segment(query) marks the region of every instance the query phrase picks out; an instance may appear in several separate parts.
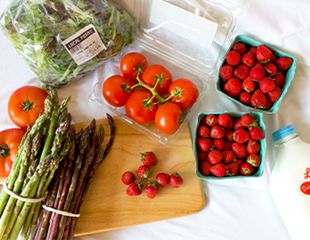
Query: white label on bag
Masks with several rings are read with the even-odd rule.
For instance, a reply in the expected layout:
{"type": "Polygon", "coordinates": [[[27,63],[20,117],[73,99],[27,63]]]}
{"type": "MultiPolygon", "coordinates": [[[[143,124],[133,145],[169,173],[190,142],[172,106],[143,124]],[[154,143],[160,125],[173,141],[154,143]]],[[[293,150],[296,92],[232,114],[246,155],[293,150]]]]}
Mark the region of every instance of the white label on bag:
{"type": "Polygon", "coordinates": [[[151,12],[150,21],[155,24],[174,33],[195,43],[201,44],[204,48],[210,48],[214,38],[218,25],[218,24],[205,18],[196,15],[183,9],[161,0],[152,0],[152,7],[151,12]]]}
{"type": "Polygon", "coordinates": [[[91,59],[103,50],[106,49],[98,33],[95,28],[92,24],[90,24],[85,27],[81,29],[77,32],[62,42],[63,45],[69,53],[76,63],[78,65],[80,65],[86,62],[91,59]]]}

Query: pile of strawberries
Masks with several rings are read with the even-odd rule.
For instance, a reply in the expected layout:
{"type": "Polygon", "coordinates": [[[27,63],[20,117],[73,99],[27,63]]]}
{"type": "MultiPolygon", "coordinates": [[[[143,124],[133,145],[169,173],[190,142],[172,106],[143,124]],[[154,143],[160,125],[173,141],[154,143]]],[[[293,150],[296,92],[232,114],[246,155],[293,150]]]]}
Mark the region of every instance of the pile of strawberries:
{"type": "Polygon", "coordinates": [[[272,53],[270,49],[263,45],[259,45],[258,47],[248,46],[242,42],[238,42],[233,45],[231,50],[226,55],[225,62],[220,70],[221,84],[222,91],[231,97],[246,105],[261,109],[269,110],[280,97],[282,92],[282,87],[285,82],[285,75],[294,60],[288,57],[278,57],[272,53]]]}
{"type": "Polygon", "coordinates": [[[206,176],[213,175],[219,177],[242,175],[248,176],[253,174],[261,164],[261,160],[259,154],[261,150],[260,141],[264,139],[264,135],[262,130],[259,125],[258,121],[252,114],[246,113],[239,117],[231,117],[226,113],[218,115],[210,114],[202,119],[197,130],[197,137],[196,141],[198,152],[199,165],[201,174],[206,176]]]}
{"type": "Polygon", "coordinates": [[[149,181],[148,180],[152,173],[151,168],[158,164],[158,159],[154,153],[150,151],[151,152],[147,152],[141,153],[141,160],[143,165],[140,166],[137,171],[137,175],[140,180],[136,180],[136,177],[134,173],[130,171],[127,171],[122,174],[122,182],[127,185],[129,185],[126,191],[127,195],[132,196],[136,196],[142,194],[143,188],[146,193],[147,197],[152,199],[158,194],[160,187],[166,187],[170,182],[171,188],[177,188],[183,184],[183,180],[181,176],[176,172],[170,175],[167,173],[162,172],[157,174],[154,181],[149,181]],[[144,187],[143,181],[147,181],[146,185],[144,187]]]}

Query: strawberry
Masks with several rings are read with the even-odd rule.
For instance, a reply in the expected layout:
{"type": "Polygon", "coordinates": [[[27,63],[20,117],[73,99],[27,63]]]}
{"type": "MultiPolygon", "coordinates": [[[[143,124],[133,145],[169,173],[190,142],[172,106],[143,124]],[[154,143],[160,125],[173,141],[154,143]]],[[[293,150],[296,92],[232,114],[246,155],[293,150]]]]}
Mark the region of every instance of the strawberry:
{"type": "Polygon", "coordinates": [[[206,152],[210,150],[213,145],[213,143],[211,139],[209,138],[199,138],[199,136],[196,140],[197,146],[199,150],[206,152]]]}
{"type": "Polygon", "coordinates": [[[176,172],[170,175],[170,184],[172,187],[173,188],[177,188],[181,185],[183,184],[183,180],[181,176],[176,172]]]}
{"type": "Polygon", "coordinates": [[[253,67],[250,72],[249,75],[254,81],[258,81],[262,80],[265,76],[266,74],[264,69],[263,66],[259,65],[257,65],[253,67]]]}
{"type": "Polygon", "coordinates": [[[224,139],[227,141],[231,141],[232,143],[233,139],[233,136],[234,130],[230,129],[225,131],[224,139]]]}
{"type": "Polygon", "coordinates": [[[234,124],[233,129],[236,130],[239,128],[242,128],[243,126],[241,122],[241,117],[236,117],[234,120],[234,124]]]}
{"type": "Polygon", "coordinates": [[[232,128],[233,122],[232,118],[227,114],[225,112],[224,114],[220,114],[218,117],[218,124],[222,126],[226,129],[228,129],[232,128]]]}
{"type": "Polygon", "coordinates": [[[254,140],[250,139],[247,145],[247,152],[250,154],[258,154],[260,151],[260,146],[259,142],[258,142],[254,140]]]}
{"type": "Polygon", "coordinates": [[[230,150],[231,148],[232,143],[228,141],[226,141],[225,144],[224,150],[230,150]]]}
{"type": "Polygon", "coordinates": [[[210,128],[203,125],[200,125],[198,128],[197,136],[198,135],[200,137],[205,138],[209,136],[210,132],[210,128]]]}
{"type": "Polygon", "coordinates": [[[267,96],[271,103],[275,103],[280,97],[282,92],[280,88],[281,87],[275,86],[275,88],[271,91],[267,93],[267,96]]]}
{"type": "Polygon", "coordinates": [[[248,52],[255,54],[256,57],[257,47],[253,46],[249,48],[248,52]]]}
{"type": "Polygon", "coordinates": [[[223,138],[225,135],[225,129],[219,125],[216,125],[212,127],[210,132],[210,136],[213,138],[223,138]]]}
{"type": "Polygon", "coordinates": [[[202,162],[200,164],[200,171],[203,175],[208,176],[211,174],[210,169],[212,166],[210,162],[206,161],[202,162]]]}
{"type": "Polygon", "coordinates": [[[134,173],[130,172],[131,171],[127,171],[123,173],[122,176],[122,182],[127,185],[128,185],[135,181],[136,177],[135,177],[134,173]]]}
{"type": "Polygon", "coordinates": [[[225,80],[229,79],[233,77],[233,67],[230,65],[226,65],[222,66],[222,67],[220,71],[220,75],[222,79],[223,78],[225,80]]]}
{"type": "Polygon", "coordinates": [[[216,115],[210,114],[212,115],[208,115],[205,120],[205,121],[207,125],[207,126],[211,127],[217,124],[218,120],[216,115]]]}
{"type": "Polygon", "coordinates": [[[214,174],[215,176],[220,177],[224,177],[226,174],[227,168],[225,164],[223,163],[219,163],[215,165],[210,168],[210,172],[214,174]]]}
{"type": "Polygon", "coordinates": [[[145,153],[140,153],[141,155],[141,160],[143,164],[143,165],[150,166],[155,166],[158,162],[158,160],[156,156],[153,152],[143,152],[145,153]]]}
{"type": "Polygon", "coordinates": [[[250,138],[250,134],[246,129],[242,128],[238,128],[234,133],[233,138],[234,136],[234,140],[238,143],[243,143],[247,142],[250,138]]]}
{"type": "Polygon", "coordinates": [[[270,61],[268,62],[275,64],[277,60],[278,59],[276,55],[273,55],[270,61]]]}
{"type": "Polygon", "coordinates": [[[227,169],[226,176],[234,176],[238,175],[239,171],[239,167],[238,163],[234,162],[232,163],[231,163],[227,165],[227,169]]]}
{"type": "Polygon", "coordinates": [[[232,51],[234,50],[230,51],[226,54],[226,61],[229,65],[236,66],[240,63],[241,57],[241,55],[236,51],[232,51]]]}
{"type": "Polygon", "coordinates": [[[235,142],[233,143],[232,144],[232,150],[234,153],[237,159],[241,159],[244,158],[248,155],[247,150],[247,146],[244,144],[235,142]]]}
{"type": "Polygon", "coordinates": [[[244,162],[244,161],[239,159],[239,160],[234,161],[239,165],[239,170],[240,168],[240,167],[244,162]]]}
{"type": "Polygon", "coordinates": [[[211,150],[208,155],[209,162],[213,165],[218,163],[222,161],[223,160],[223,156],[222,152],[221,152],[217,150],[211,150]]]}
{"type": "Polygon", "coordinates": [[[148,179],[152,172],[151,173],[151,168],[149,166],[143,165],[139,167],[137,171],[137,174],[139,178],[144,179],[148,179]]]}
{"type": "Polygon", "coordinates": [[[243,163],[240,167],[240,172],[242,175],[249,176],[253,174],[254,173],[254,169],[253,168],[249,163],[243,163]]]}
{"type": "Polygon", "coordinates": [[[246,105],[249,105],[250,104],[252,95],[250,93],[246,92],[241,92],[240,96],[239,94],[239,98],[238,100],[242,103],[246,105]]]}
{"type": "Polygon", "coordinates": [[[267,47],[263,45],[260,45],[257,47],[256,58],[259,62],[266,63],[270,61],[273,55],[273,54],[267,47]]]}
{"type": "Polygon", "coordinates": [[[267,104],[268,104],[268,100],[265,94],[259,89],[257,89],[253,94],[251,100],[251,105],[256,108],[262,108],[262,109],[266,108],[267,104]]]}
{"type": "Polygon", "coordinates": [[[144,190],[145,190],[146,194],[148,198],[152,199],[158,194],[159,190],[159,184],[156,182],[148,182],[144,190]]]}
{"type": "Polygon", "coordinates": [[[206,152],[198,150],[198,160],[203,161],[207,160],[208,152],[206,152]]]}
{"type": "Polygon", "coordinates": [[[128,187],[126,191],[127,195],[132,196],[136,196],[141,194],[143,188],[143,184],[139,182],[135,182],[137,181],[133,182],[128,186],[128,187]]]}
{"type": "Polygon", "coordinates": [[[214,149],[221,151],[225,148],[225,143],[224,139],[220,138],[222,139],[214,139],[213,142],[214,149]]]}
{"type": "Polygon", "coordinates": [[[263,93],[267,93],[271,91],[275,88],[275,82],[269,78],[264,78],[260,83],[260,89],[263,93]]]}
{"type": "Polygon", "coordinates": [[[259,66],[263,68],[264,68],[264,64],[258,61],[256,61],[254,65],[254,67],[259,66]]]}
{"type": "Polygon", "coordinates": [[[239,43],[235,43],[232,47],[232,50],[236,51],[242,55],[247,51],[246,45],[243,43],[241,42],[237,42],[239,43]]]}
{"type": "Polygon", "coordinates": [[[169,174],[165,173],[158,173],[156,176],[156,180],[159,185],[163,187],[168,185],[170,180],[170,178],[169,174]]]}
{"type": "Polygon", "coordinates": [[[242,89],[249,93],[253,92],[256,88],[256,84],[255,83],[251,78],[252,77],[247,77],[242,83],[242,89]]]}
{"type": "Polygon", "coordinates": [[[259,166],[261,162],[261,161],[258,155],[254,154],[252,154],[248,156],[246,160],[246,162],[253,166],[254,167],[259,167],[259,166]]]}
{"type": "Polygon", "coordinates": [[[270,63],[266,63],[264,66],[264,69],[266,73],[267,76],[272,76],[277,73],[277,66],[276,68],[275,64],[268,62],[270,63]]]}
{"type": "Polygon", "coordinates": [[[243,64],[242,64],[237,67],[236,68],[234,71],[233,75],[238,78],[242,80],[246,79],[249,75],[250,69],[247,65],[243,64]]]}
{"type": "Polygon", "coordinates": [[[241,60],[243,64],[247,65],[249,67],[253,67],[255,63],[255,54],[250,52],[249,52],[247,53],[246,53],[243,55],[241,60]]]}
{"type": "Polygon", "coordinates": [[[264,139],[264,135],[261,128],[259,127],[255,127],[250,130],[250,135],[252,140],[262,140],[264,139]]]}
{"type": "Polygon", "coordinates": [[[290,67],[293,62],[293,59],[288,57],[280,57],[276,62],[276,64],[279,70],[281,71],[285,71],[290,67]]]}
{"type": "Polygon", "coordinates": [[[229,150],[225,150],[222,152],[223,158],[223,162],[226,164],[232,163],[236,158],[235,159],[235,155],[233,151],[229,150]]]}
{"type": "Polygon", "coordinates": [[[273,104],[268,100],[267,105],[265,109],[268,110],[272,107],[273,104]]]}
{"type": "Polygon", "coordinates": [[[248,130],[250,130],[255,127],[258,127],[259,125],[258,120],[254,118],[252,123],[247,126],[248,130]]]}
{"type": "Polygon", "coordinates": [[[273,77],[274,77],[274,81],[277,86],[281,87],[283,86],[285,82],[285,78],[284,74],[283,74],[279,72],[280,73],[276,73],[273,77]]]}
{"type": "Polygon", "coordinates": [[[242,83],[240,79],[234,77],[232,78],[231,78],[224,84],[223,91],[228,95],[231,97],[236,97],[241,93],[242,89],[242,83]]]}
{"type": "Polygon", "coordinates": [[[248,113],[247,114],[243,114],[241,118],[241,125],[245,127],[247,127],[251,124],[253,123],[254,119],[253,115],[248,113]]]}

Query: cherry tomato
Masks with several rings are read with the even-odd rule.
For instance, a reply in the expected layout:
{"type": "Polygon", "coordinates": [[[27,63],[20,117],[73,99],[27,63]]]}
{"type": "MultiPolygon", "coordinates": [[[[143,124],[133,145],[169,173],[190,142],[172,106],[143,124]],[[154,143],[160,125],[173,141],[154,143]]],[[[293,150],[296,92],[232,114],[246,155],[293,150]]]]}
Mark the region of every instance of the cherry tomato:
{"type": "Polygon", "coordinates": [[[154,120],[155,118],[155,114],[158,108],[157,100],[155,97],[152,101],[152,105],[148,106],[150,107],[145,107],[143,102],[152,97],[152,95],[149,91],[145,90],[140,90],[133,92],[129,97],[125,105],[125,108],[127,116],[139,124],[146,124],[154,120]]]}
{"type": "Polygon", "coordinates": [[[0,176],[4,177],[8,176],[11,170],[12,166],[12,164],[18,151],[18,148],[23,137],[27,130],[18,128],[12,128],[14,129],[9,129],[1,131],[0,134],[0,176]]]}
{"type": "Polygon", "coordinates": [[[8,103],[8,113],[10,118],[13,122],[15,124],[19,127],[23,128],[27,128],[27,124],[33,125],[41,112],[44,112],[44,102],[48,94],[47,92],[42,89],[38,87],[32,86],[23,86],[23,87],[16,89],[10,97],[8,103]]]}
{"type": "Polygon", "coordinates": [[[125,55],[122,59],[120,65],[120,69],[124,77],[128,79],[133,83],[138,83],[138,81],[136,79],[139,68],[140,70],[139,78],[141,76],[141,72],[142,72],[143,72],[148,65],[145,56],[140,53],[136,52],[132,52],[125,55]]]}
{"type": "Polygon", "coordinates": [[[196,101],[199,96],[199,91],[195,85],[196,84],[192,83],[189,79],[181,78],[176,80],[170,85],[168,90],[168,94],[174,94],[175,92],[179,92],[180,96],[171,98],[170,101],[177,104],[181,109],[183,111],[185,111],[191,108],[196,101]]]}
{"type": "Polygon", "coordinates": [[[148,66],[145,70],[143,74],[141,76],[141,81],[146,84],[150,87],[154,87],[156,83],[156,79],[160,76],[163,81],[162,81],[157,85],[156,90],[159,95],[165,94],[167,91],[172,81],[172,76],[170,72],[164,67],[163,66],[158,64],[153,64],[155,65],[148,66]]]}
{"type": "Polygon", "coordinates": [[[163,133],[170,135],[175,133],[179,128],[183,120],[184,115],[183,115],[181,110],[179,106],[177,104],[168,102],[160,106],[157,111],[155,117],[155,124],[159,130],[163,133]]]}
{"type": "Polygon", "coordinates": [[[132,86],[132,83],[130,82],[124,77],[120,75],[114,75],[106,79],[106,80],[103,85],[102,93],[106,101],[111,105],[115,107],[119,107],[124,106],[128,98],[133,91],[133,90],[129,88],[132,86]]]}

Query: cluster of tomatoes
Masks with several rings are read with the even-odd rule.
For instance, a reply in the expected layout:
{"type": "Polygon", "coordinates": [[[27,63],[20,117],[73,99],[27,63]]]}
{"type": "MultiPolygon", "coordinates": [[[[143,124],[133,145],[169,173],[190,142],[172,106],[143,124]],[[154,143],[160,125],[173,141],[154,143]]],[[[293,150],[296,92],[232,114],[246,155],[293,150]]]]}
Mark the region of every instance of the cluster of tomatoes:
{"type": "Polygon", "coordinates": [[[192,81],[184,78],[180,78],[173,81],[171,73],[163,66],[159,64],[148,65],[147,59],[140,53],[136,52],[132,52],[125,55],[120,62],[120,68],[122,75],[114,75],[106,79],[103,85],[102,92],[104,98],[110,106],[119,107],[125,107],[126,115],[131,119],[140,125],[144,125],[155,121],[155,125],[162,133],[170,135],[175,133],[178,129],[183,121],[187,111],[194,105],[199,95],[199,90],[192,81]]]}
{"type": "Polygon", "coordinates": [[[8,113],[10,118],[15,125],[20,128],[15,128],[4,130],[0,132],[0,177],[7,177],[9,174],[20,144],[23,137],[26,132],[26,129],[28,125],[32,126],[34,124],[40,113],[44,111],[44,103],[45,99],[48,95],[48,93],[42,89],[34,86],[23,86],[14,91],[10,97],[8,103],[8,113]]]}

